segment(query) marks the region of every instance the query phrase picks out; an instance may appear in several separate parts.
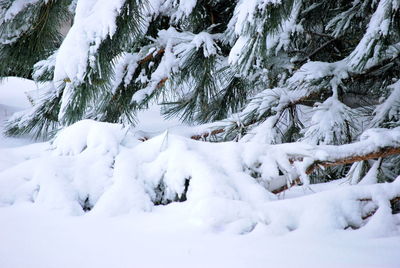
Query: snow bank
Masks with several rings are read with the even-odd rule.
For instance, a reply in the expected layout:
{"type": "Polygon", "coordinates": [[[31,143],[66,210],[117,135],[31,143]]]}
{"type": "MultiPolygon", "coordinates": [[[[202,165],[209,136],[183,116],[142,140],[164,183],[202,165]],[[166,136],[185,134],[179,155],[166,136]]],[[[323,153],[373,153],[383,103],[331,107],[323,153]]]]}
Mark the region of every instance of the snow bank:
{"type": "Polygon", "coordinates": [[[27,79],[18,78],[14,77],[8,77],[1,80],[0,83],[0,104],[15,108],[16,109],[22,109],[31,107],[31,103],[29,101],[27,94],[37,89],[35,82],[27,79]]]}
{"type": "Polygon", "coordinates": [[[99,148],[101,152],[105,153],[109,152],[114,155],[118,154],[119,146],[127,132],[122,125],[101,122],[97,122],[92,120],[82,120],[67,128],[59,132],[53,143],[56,153],[60,155],[76,155],[80,153],[85,149],[99,148]]]}
{"type": "Polygon", "coordinates": [[[41,148],[26,148],[19,151],[31,156],[29,160],[11,164],[0,172],[0,205],[10,205],[21,202],[32,202],[63,210],[74,215],[80,215],[86,211],[96,215],[118,215],[133,212],[152,211],[155,205],[166,205],[172,202],[185,202],[189,212],[188,217],[215,230],[225,229],[238,233],[251,231],[258,224],[265,225],[274,235],[300,229],[313,229],[317,224],[322,232],[347,228],[364,228],[378,229],[385,225],[382,235],[397,233],[398,224],[395,217],[390,214],[389,200],[400,196],[400,178],[390,184],[374,184],[362,186],[341,187],[341,189],[288,200],[279,200],[271,191],[287,184],[300,176],[306,184],[304,176],[306,168],[314,161],[329,161],[348,156],[363,150],[376,150],[383,147],[398,145],[400,129],[368,131],[360,142],[342,146],[314,146],[302,143],[273,145],[249,142],[204,143],[166,132],[144,142],[139,142],[133,131],[120,125],[83,120],[61,131],[51,145],[45,143],[41,148]],[[36,154],[31,151],[37,149],[42,151],[36,154]]]}

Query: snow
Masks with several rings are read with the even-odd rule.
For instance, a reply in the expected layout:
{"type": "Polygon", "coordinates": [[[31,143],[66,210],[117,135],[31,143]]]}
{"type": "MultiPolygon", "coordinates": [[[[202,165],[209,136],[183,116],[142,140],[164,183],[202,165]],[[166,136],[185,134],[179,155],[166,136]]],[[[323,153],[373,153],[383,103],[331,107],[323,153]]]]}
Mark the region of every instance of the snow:
{"type": "Polygon", "coordinates": [[[37,3],[40,0],[15,0],[17,1],[13,1],[13,2],[9,8],[7,10],[4,15],[3,20],[7,21],[10,20],[11,20],[27,6],[30,5],[37,3]]]}
{"type": "Polygon", "coordinates": [[[399,237],[375,238],[362,238],[351,231],[328,234],[322,237],[311,232],[306,234],[290,234],[276,237],[268,235],[261,226],[248,235],[238,235],[227,233],[211,233],[187,223],[184,209],[178,205],[162,208],[152,213],[132,214],[121,217],[106,218],[92,216],[70,217],[57,212],[26,204],[13,207],[0,208],[1,229],[0,260],[2,267],[61,267],[172,267],[263,267],[267,264],[276,267],[398,267],[399,237]]]}
{"type": "Polygon", "coordinates": [[[277,5],[281,4],[281,0],[241,0],[236,7],[234,13],[231,24],[234,24],[234,30],[237,35],[239,35],[245,31],[247,24],[255,24],[255,14],[258,12],[263,12],[268,5],[277,5]]]}
{"type": "MultiPolygon", "coordinates": [[[[151,211],[155,204],[167,204],[174,201],[184,200],[193,207],[193,216],[206,224],[218,229],[237,221],[246,220],[251,226],[264,221],[259,217],[267,217],[261,207],[277,198],[267,190],[276,190],[269,187],[281,181],[280,171],[287,178],[282,186],[299,177],[305,185],[309,184],[306,171],[309,166],[318,161],[335,161],[362,153],[366,154],[374,152],[381,148],[398,146],[400,127],[389,130],[377,129],[370,129],[363,134],[359,142],[339,146],[327,145],[316,146],[304,143],[279,144],[273,145],[251,142],[204,143],[166,132],[141,143],[138,139],[135,132],[121,125],[86,120],[82,120],[60,131],[52,142],[48,144],[38,157],[21,163],[25,172],[20,172],[11,177],[8,168],[0,176],[0,204],[8,205],[24,201],[40,203],[48,207],[66,210],[73,215],[80,215],[87,209],[93,209],[90,213],[106,215],[119,215],[135,211],[151,211]],[[251,173],[259,174],[254,177],[251,173]]],[[[396,194],[400,195],[400,179],[391,184],[396,194]]],[[[374,191],[386,186],[374,183],[368,191],[374,191]]],[[[365,194],[358,199],[374,198],[374,194],[365,194]]],[[[395,195],[387,199],[398,197],[395,195]]]]}
{"type": "Polygon", "coordinates": [[[351,123],[355,116],[354,112],[335,97],[331,97],[314,108],[314,113],[311,119],[310,127],[305,131],[303,140],[313,144],[344,144],[346,143],[350,133],[343,133],[343,129],[352,129],[351,123]]]}
{"type": "MultiPolygon", "coordinates": [[[[398,267],[400,260],[400,214],[392,215],[388,201],[400,194],[400,177],[391,184],[375,184],[373,170],[363,179],[363,185],[350,185],[346,179],[324,184],[294,187],[278,196],[266,191],[280,177],[277,167],[290,177],[298,172],[287,159],[291,157],[303,157],[322,160],[328,156],[339,157],[386,146],[399,143],[400,127],[387,132],[374,128],[363,134],[359,142],[343,146],[318,146],[302,143],[273,145],[250,142],[205,143],[188,139],[192,133],[203,129],[178,126],[176,121],[161,121],[158,107],[152,107],[138,116],[142,119],[137,128],[128,128],[118,124],[101,123],[90,120],[83,120],[63,130],[50,142],[26,144],[26,140],[11,141],[2,137],[0,146],[0,266],[9,268],[18,267],[224,267],[263,267],[267,264],[275,267],[398,267]],[[160,206],[153,205],[155,200],[162,203],[182,197],[185,192],[187,201],[160,206]],[[249,170],[262,174],[256,180],[248,175],[249,170]],[[145,134],[150,139],[142,143],[137,139],[145,134]],[[376,210],[375,214],[366,220],[361,218],[376,210]],[[164,195],[160,195],[159,185],[165,188],[164,195]],[[186,179],[190,179],[189,188],[185,190],[186,179]]],[[[7,100],[6,104],[0,103],[7,118],[17,107],[29,106],[23,91],[35,86],[32,82],[10,79],[0,90],[0,101],[7,100]]]]}
{"type": "Polygon", "coordinates": [[[38,62],[34,65],[34,71],[32,76],[33,78],[33,80],[38,81],[40,77],[46,73],[46,72],[50,72],[53,68],[54,69],[56,63],[57,49],[55,52],[46,59],[38,62]]]}
{"type": "MultiPolygon", "coordinates": [[[[24,23],[16,23],[12,20],[21,13],[25,9],[30,6],[36,5],[40,0],[15,0],[10,3],[8,9],[0,9],[0,25],[4,27],[2,27],[2,35],[0,38],[0,44],[4,45],[11,44],[17,40],[23,33],[29,30],[30,25],[32,22],[32,14],[28,14],[27,18],[25,18],[24,23]]],[[[3,6],[8,4],[2,3],[3,6]]],[[[45,4],[48,1],[43,1],[45,4]]]]}
{"type": "Polygon", "coordinates": [[[58,133],[53,143],[56,153],[60,155],[76,155],[80,153],[85,149],[97,148],[101,147],[99,151],[110,152],[115,155],[118,153],[118,146],[121,142],[123,138],[124,129],[123,125],[98,122],[91,120],[82,120],[71,126],[62,130],[58,133]]]}
{"type": "Polygon", "coordinates": [[[125,88],[131,81],[134,73],[138,65],[138,63],[139,59],[137,54],[127,53],[123,55],[122,55],[120,59],[117,63],[115,69],[115,75],[113,83],[112,93],[114,94],[118,86],[123,82],[125,88]]]}
{"type": "Polygon", "coordinates": [[[330,76],[334,76],[331,80],[331,84],[334,92],[335,92],[335,87],[339,84],[342,79],[348,78],[348,72],[347,67],[344,60],[336,62],[330,63],[326,62],[310,61],[306,63],[300,67],[299,71],[295,72],[289,80],[289,84],[297,84],[303,82],[319,79],[330,76]]]}
{"type": "MultiPolygon", "coordinates": [[[[176,12],[175,13],[172,17],[173,19],[178,20],[189,16],[196,5],[197,4],[197,0],[188,0],[184,1],[179,1],[179,5],[176,12]]],[[[170,1],[165,1],[168,2],[170,1]]]]}
{"type": "Polygon", "coordinates": [[[240,58],[241,53],[244,48],[249,41],[249,39],[248,37],[240,36],[239,37],[236,41],[229,54],[228,62],[231,64],[233,64],[237,63],[240,58]]]}
{"type": "Polygon", "coordinates": [[[204,55],[205,59],[206,58],[212,55],[216,55],[217,53],[216,45],[211,34],[204,32],[198,33],[200,34],[195,35],[193,39],[190,44],[191,45],[195,46],[195,47],[197,51],[200,47],[204,47],[203,51],[204,55]]]}
{"type": "Polygon", "coordinates": [[[398,5],[398,0],[381,0],[378,5],[374,13],[371,18],[367,28],[366,32],[355,49],[353,51],[348,57],[349,61],[349,65],[356,70],[360,70],[360,64],[372,51],[377,55],[380,49],[380,46],[378,40],[383,37],[389,34],[392,12],[394,13],[397,9],[398,5]]]}
{"type": "Polygon", "coordinates": [[[400,119],[399,117],[400,111],[398,111],[398,107],[399,107],[398,103],[400,102],[400,80],[395,83],[389,86],[388,88],[392,90],[392,91],[386,100],[375,109],[374,114],[375,114],[374,118],[370,121],[370,126],[376,126],[378,125],[387,118],[394,121],[398,121],[400,119]]]}
{"type": "Polygon", "coordinates": [[[28,108],[31,106],[29,101],[25,93],[37,89],[36,84],[32,81],[24,79],[13,77],[8,77],[0,81],[0,105],[6,105],[10,107],[14,107],[16,109],[21,109],[28,108]]]}
{"type": "Polygon", "coordinates": [[[302,1],[295,1],[290,15],[288,19],[282,23],[281,29],[276,33],[272,34],[266,38],[267,46],[267,50],[275,49],[275,53],[278,53],[282,49],[287,50],[288,46],[289,46],[290,42],[291,35],[297,32],[302,32],[303,30],[301,24],[297,24],[299,13],[301,9],[302,1]]]}
{"type": "Polygon", "coordinates": [[[78,1],[73,25],[64,40],[60,47],[56,57],[56,62],[54,74],[54,81],[57,85],[61,83],[68,78],[70,82],[81,83],[84,79],[88,63],[95,64],[94,57],[102,41],[108,37],[112,37],[116,30],[116,19],[125,1],[123,0],[112,1],[98,0],[91,0],[89,1],[78,1]]]}

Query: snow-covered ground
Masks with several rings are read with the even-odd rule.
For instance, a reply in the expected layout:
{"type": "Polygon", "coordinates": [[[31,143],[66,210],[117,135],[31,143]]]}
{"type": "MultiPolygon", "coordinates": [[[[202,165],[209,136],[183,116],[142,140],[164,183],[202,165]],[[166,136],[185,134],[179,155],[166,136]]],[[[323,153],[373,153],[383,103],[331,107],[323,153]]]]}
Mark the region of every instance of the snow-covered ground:
{"type": "MultiPolygon", "coordinates": [[[[275,229],[263,224],[257,224],[252,231],[241,235],[243,222],[238,221],[224,227],[207,224],[200,219],[193,217],[193,206],[188,202],[153,207],[151,212],[133,211],[112,216],[101,213],[89,213],[79,216],[72,216],[64,210],[48,207],[46,202],[34,203],[18,200],[13,205],[0,207],[0,268],[34,267],[192,267],[400,267],[400,232],[388,222],[379,222],[379,217],[358,230],[339,230],[329,226],[322,227],[316,224],[313,229],[313,223],[323,223],[326,218],[334,221],[335,211],[332,215],[323,208],[331,208],[318,203],[330,198],[323,198],[312,196],[308,199],[292,199],[289,207],[281,206],[284,210],[281,214],[273,204],[262,207],[274,221],[291,223],[299,221],[294,231],[275,229]],[[301,217],[295,213],[295,208],[304,209],[310,203],[309,209],[301,217]]],[[[48,149],[47,143],[27,145],[33,142],[28,139],[16,139],[0,137],[0,179],[7,181],[28,179],[31,174],[23,175],[32,169],[36,162],[28,162],[48,149]]],[[[30,106],[24,91],[35,90],[36,84],[13,78],[0,85],[0,122],[16,111],[30,106]]],[[[157,107],[153,107],[148,111],[140,114],[138,128],[147,131],[159,132],[176,125],[177,121],[164,122],[159,114],[157,107]]],[[[333,183],[307,188],[293,188],[280,198],[286,199],[339,187],[341,183],[333,183]]],[[[330,196],[338,196],[347,190],[343,186],[343,191],[333,192],[330,196]]],[[[355,204],[351,203],[343,207],[332,205],[338,210],[350,207],[355,204]]],[[[231,214],[241,213],[233,209],[231,214]]],[[[232,215],[233,219],[239,215],[232,215]]]]}
{"type": "Polygon", "coordinates": [[[40,268],[67,267],[200,267],[336,267],[399,267],[400,237],[378,238],[363,238],[345,233],[335,233],[315,236],[312,232],[299,234],[293,233],[282,236],[271,236],[264,233],[262,228],[245,235],[235,235],[227,233],[213,233],[185,221],[185,210],[180,208],[180,204],[158,209],[151,213],[136,214],[107,218],[85,216],[77,217],[65,216],[56,211],[51,211],[25,204],[0,209],[0,240],[0,265],[5,268],[14,267],[36,267],[40,268]]]}

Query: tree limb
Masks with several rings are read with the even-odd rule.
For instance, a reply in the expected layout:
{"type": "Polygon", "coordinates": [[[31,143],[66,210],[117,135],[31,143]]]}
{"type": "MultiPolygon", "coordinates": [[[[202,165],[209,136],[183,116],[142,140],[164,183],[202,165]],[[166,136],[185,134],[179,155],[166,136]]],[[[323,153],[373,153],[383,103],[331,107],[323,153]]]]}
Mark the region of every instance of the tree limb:
{"type": "Polygon", "coordinates": [[[315,169],[320,168],[332,167],[333,166],[349,164],[356,162],[384,157],[397,154],[400,154],[400,146],[398,147],[384,147],[379,149],[375,151],[364,154],[356,154],[351,156],[340,158],[335,159],[328,161],[317,161],[311,164],[306,170],[306,174],[311,174],[315,169]]]}
{"type": "MultiPolygon", "coordinates": [[[[317,160],[310,164],[306,169],[306,174],[309,175],[314,171],[319,168],[325,168],[334,166],[350,164],[361,161],[380,158],[398,154],[400,154],[400,145],[396,147],[385,147],[362,154],[355,154],[350,156],[340,157],[326,161],[321,161],[317,160]]],[[[286,183],[282,183],[281,187],[275,189],[271,189],[271,193],[278,194],[296,185],[301,184],[300,178],[297,178],[290,183],[291,184],[286,183]]],[[[300,158],[298,159],[293,159],[289,162],[293,163],[297,161],[304,161],[300,158]]],[[[340,145],[334,147],[341,147],[340,145]]]]}

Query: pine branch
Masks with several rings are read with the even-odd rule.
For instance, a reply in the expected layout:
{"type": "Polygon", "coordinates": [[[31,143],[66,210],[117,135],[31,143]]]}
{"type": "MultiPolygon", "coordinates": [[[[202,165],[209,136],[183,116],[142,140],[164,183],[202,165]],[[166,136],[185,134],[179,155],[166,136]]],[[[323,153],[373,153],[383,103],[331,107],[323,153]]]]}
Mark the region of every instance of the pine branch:
{"type": "MultiPolygon", "coordinates": [[[[279,108],[282,108],[276,113],[280,113],[284,110],[290,107],[301,104],[302,105],[312,106],[316,101],[320,101],[321,95],[326,95],[322,93],[328,93],[324,90],[321,92],[313,92],[307,95],[297,99],[295,99],[283,106],[279,108]]],[[[219,128],[211,131],[193,135],[191,137],[192,139],[197,140],[204,139],[210,136],[220,134],[224,132],[226,132],[226,128],[219,128]]],[[[260,122],[257,120],[252,120],[240,126],[246,128],[254,124],[260,122]]],[[[329,93],[326,98],[330,96],[329,93]]]]}
{"type": "Polygon", "coordinates": [[[298,62],[301,64],[303,64],[304,63],[312,57],[318,53],[331,44],[338,40],[338,38],[334,38],[334,39],[329,40],[324,43],[316,49],[309,54],[303,59],[298,62]]]}

